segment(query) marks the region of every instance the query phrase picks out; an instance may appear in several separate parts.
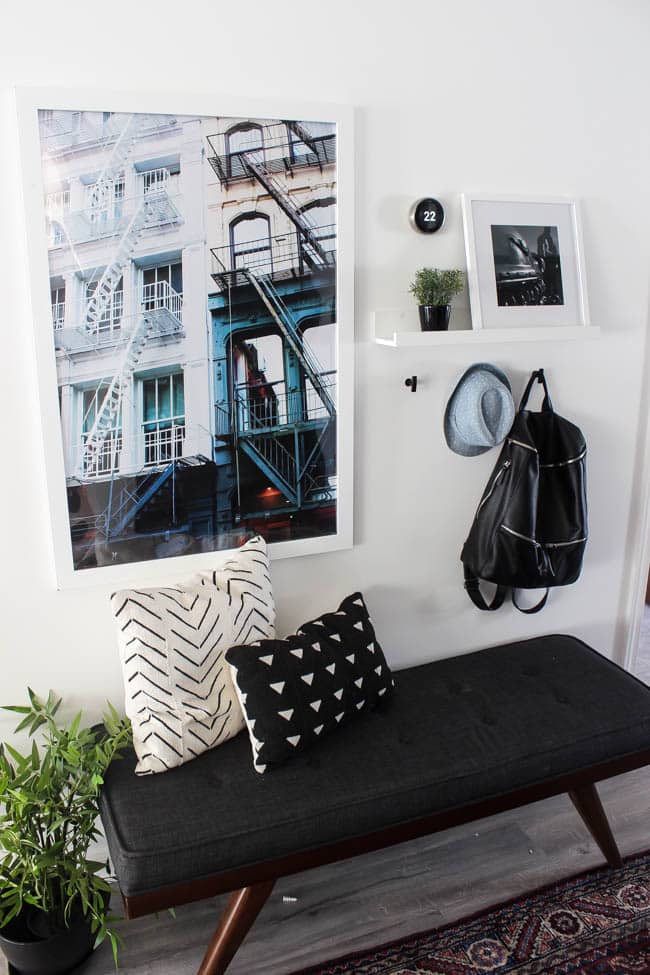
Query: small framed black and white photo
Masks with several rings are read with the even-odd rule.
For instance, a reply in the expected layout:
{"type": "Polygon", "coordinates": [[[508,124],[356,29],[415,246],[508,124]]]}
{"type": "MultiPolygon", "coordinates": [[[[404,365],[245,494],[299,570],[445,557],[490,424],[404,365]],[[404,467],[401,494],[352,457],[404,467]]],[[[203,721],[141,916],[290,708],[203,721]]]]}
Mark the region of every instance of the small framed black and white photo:
{"type": "Polygon", "coordinates": [[[581,233],[577,201],[565,198],[542,198],[528,199],[465,194],[462,199],[472,323],[474,329],[529,327],[533,328],[585,326],[589,324],[581,233]]]}

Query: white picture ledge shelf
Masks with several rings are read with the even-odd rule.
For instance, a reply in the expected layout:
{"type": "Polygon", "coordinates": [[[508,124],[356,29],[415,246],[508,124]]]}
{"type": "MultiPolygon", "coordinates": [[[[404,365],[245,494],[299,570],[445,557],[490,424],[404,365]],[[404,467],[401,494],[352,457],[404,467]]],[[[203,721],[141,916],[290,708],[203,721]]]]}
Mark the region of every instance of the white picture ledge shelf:
{"type": "Polygon", "coordinates": [[[533,341],[591,340],[600,337],[601,328],[597,326],[571,326],[515,327],[503,329],[451,329],[447,331],[422,332],[419,328],[418,314],[417,309],[382,309],[374,312],[374,339],[377,344],[394,348],[418,348],[449,345],[455,345],[533,341]]]}

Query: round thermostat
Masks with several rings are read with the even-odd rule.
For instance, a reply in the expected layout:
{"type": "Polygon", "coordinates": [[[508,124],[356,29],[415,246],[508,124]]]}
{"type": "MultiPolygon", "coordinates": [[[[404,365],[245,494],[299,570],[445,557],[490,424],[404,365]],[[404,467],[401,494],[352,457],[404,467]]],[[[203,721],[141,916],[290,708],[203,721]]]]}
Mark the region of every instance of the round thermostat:
{"type": "Polygon", "coordinates": [[[409,214],[411,224],[414,228],[423,233],[433,233],[439,230],[443,225],[445,217],[445,211],[440,201],[434,198],[422,198],[414,203],[409,214]]]}

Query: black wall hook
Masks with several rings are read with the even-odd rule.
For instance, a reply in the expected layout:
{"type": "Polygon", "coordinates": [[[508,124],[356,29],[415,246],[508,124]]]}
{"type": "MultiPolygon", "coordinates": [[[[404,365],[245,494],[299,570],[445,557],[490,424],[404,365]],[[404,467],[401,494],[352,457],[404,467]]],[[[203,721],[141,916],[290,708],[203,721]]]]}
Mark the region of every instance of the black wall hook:
{"type": "Polygon", "coordinates": [[[405,380],[405,386],[409,387],[414,394],[417,390],[417,386],[418,380],[416,375],[410,377],[405,380]]]}

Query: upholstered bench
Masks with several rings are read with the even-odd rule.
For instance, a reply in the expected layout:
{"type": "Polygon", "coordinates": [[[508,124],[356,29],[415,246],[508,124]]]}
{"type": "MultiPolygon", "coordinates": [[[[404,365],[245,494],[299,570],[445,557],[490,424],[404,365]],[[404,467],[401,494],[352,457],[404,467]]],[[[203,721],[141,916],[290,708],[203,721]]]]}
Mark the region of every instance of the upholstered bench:
{"type": "Polygon", "coordinates": [[[199,975],[223,973],[279,877],[374,850],[567,791],[610,865],[620,865],[620,856],[593,783],[650,763],[650,689],[574,637],[555,635],[492,648],[397,672],[395,696],[386,710],[365,713],[292,761],[262,776],[253,770],[248,736],[244,733],[189,763],[165,773],[141,777],[134,776],[135,754],[114,762],[107,774],[100,807],[113,865],[129,918],[229,891],[235,891],[199,970],[199,975]]]}

